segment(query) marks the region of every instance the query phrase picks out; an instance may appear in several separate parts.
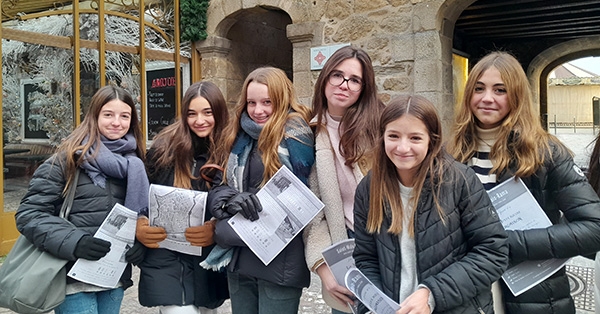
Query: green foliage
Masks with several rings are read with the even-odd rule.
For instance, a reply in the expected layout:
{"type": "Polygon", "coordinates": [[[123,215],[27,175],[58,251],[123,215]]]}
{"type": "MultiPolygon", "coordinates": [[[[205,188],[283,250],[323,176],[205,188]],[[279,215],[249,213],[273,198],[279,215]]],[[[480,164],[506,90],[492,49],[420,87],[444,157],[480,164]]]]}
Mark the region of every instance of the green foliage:
{"type": "Polygon", "coordinates": [[[209,4],[209,0],[180,0],[180,32],[182,41],[197,41],[206,39],[207,35],[206,31],[207,11],[209,4]]]}

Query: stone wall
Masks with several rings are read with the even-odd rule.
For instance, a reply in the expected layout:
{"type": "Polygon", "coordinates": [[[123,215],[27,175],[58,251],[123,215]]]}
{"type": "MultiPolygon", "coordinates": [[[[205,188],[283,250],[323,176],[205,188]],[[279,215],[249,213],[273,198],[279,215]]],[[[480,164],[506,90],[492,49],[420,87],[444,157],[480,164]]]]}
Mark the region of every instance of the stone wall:
{"type": "MultiPolygon", "coordinates": [[[[438,108],[446,130],[451,123],[454,102],[452,86],[452,35],[453,23],[446,15],[455,20],[465,7],[474,0],[371,0],[367,1],[351,0],[297,0],[293,1],[259,0],[244,0],[240,1],[212,0],[209,7],[207,29],[209,37],[197,45],[202,56],[202,78],[216,82],[223,90],[226,95],[239,95],[239,78],[245,76],[243,61],[238,58],[238,52],[232,51],[239,40],[230,32],[236,28],[241,30],[251,26],[243,23],[243,16],[259,8],[275,14],[288,15],[292,22],[287,25],[287,37],[292,45],[292,59],[291,64],[294,84],[301,102],[305,104],[311,104],[314,84],[319,72],[310,70],[310,47],[349,43],[366,50],[371,57],[376,74],[376,80],[381,99],[386,102],[395,96],[410,93],[420,94],[431,100],[438,108]]],[[[226,96],[230,102],[235,97],[226,96]]]]}

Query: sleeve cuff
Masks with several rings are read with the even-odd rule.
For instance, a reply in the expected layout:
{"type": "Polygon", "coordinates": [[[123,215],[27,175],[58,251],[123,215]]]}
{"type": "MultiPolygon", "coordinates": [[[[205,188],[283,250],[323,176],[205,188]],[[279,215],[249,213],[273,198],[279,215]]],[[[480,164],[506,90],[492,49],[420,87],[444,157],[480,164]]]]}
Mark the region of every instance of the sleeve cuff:
{"type": "Polygon", "coordinates": [[[419,284],[417,288],[424,288],[428,290],[429,291],[428,304],[430,308],[430,313],[434,313],[433,312],[435,308],[435,300],[431,291],[427,286],[423,284],[419,284]]]}

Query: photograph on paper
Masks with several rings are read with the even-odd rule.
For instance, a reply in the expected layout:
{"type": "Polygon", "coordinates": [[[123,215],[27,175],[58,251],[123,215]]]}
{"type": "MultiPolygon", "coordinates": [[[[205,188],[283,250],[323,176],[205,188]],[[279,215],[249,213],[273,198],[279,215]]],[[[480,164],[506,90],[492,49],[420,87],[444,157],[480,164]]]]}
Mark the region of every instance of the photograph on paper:
{"type": "Polygon", "coordinates": [[[285,247],[317,214],[325,206],[287,167],[282,166],[256,195],[264,209],[259,213],[259,219],[255,221],[247,220],[239,213],[230,219],[229,223],[233,229],[261,261],[267,266],[285,247]]]}
{"type": "Polygon", "coordinates": [[[111,248],[107,255],[96,261],[82,259],[78,259],[73,266],[68,272],[68,276],[83,282],[106,288],[112,288],[116,287],[122,274],[127,264],[125,257],[126,252],[133,246],[135,237],[135,232],[137,220],[137,213],[127,208],[120,204],[115,204],[111,211],[95,234],[94,237],[111,242],[111,248]]]}

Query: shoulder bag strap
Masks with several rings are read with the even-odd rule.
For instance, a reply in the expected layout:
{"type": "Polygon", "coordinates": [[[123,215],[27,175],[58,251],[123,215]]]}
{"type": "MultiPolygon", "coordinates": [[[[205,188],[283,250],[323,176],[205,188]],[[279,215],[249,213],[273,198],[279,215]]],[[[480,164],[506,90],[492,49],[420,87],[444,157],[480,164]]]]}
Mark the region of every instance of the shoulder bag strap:
{"type": "Polygon", "coordinates": [[[78,167],[77,166],[76,171],[73,180],[73,181],[67,192],[65,199],[63,202],[60,212],[59,217],[66,219],[69,215],[71,210],[74,198],[75,193],[77,186],[80,172],[80,168],[78,167]]]}

